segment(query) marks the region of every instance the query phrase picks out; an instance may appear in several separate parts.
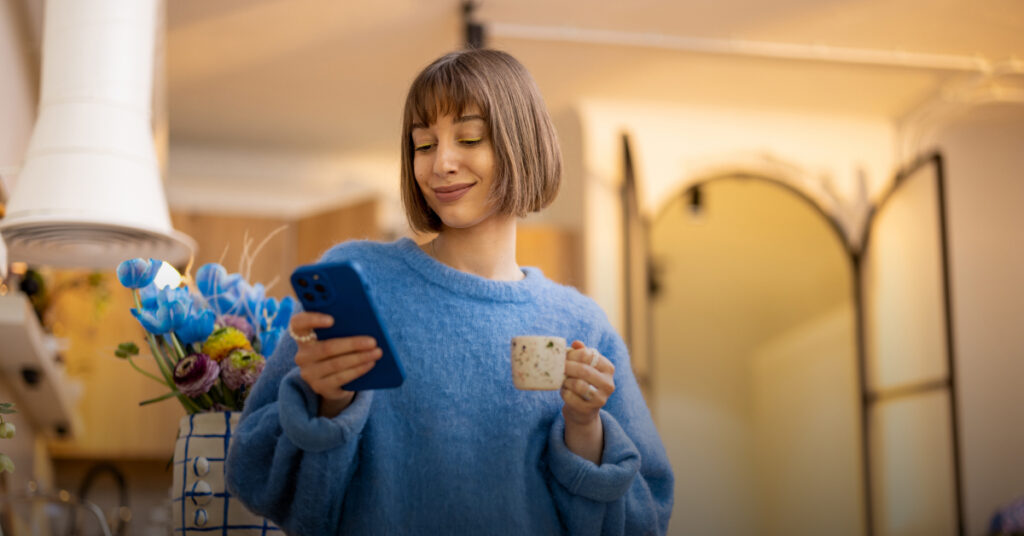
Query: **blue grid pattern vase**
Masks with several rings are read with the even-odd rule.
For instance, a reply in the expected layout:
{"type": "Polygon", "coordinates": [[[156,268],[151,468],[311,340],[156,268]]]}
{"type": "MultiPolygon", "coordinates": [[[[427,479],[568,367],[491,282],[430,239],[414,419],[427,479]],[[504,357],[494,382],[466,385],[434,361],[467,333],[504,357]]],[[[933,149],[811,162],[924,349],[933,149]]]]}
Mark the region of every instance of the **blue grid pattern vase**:
{"type": "Polygon", "coordinates": [[[269,534],[277,536],[284,534],[280,529],[267,520],[248,511],[242,503],[228,492],[225,485],[225,461],[233,431],[241,418],[241,412],[211,412],[188,415],[180,419],[179,432],[174,451],[171,515],[175,527],[174,536],[223,534],[260,536],[269,534]]]}

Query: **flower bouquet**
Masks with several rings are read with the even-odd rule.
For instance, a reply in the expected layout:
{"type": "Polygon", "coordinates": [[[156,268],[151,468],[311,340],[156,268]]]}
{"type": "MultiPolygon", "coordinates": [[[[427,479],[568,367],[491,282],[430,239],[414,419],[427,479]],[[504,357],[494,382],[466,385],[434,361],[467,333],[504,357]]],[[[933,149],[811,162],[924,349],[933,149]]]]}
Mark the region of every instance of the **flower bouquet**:
{"type": "Polygon", "coordinates": [[[163,262],[158,260],[137,258],[122,262],[117,269],[117,276],[122,285],[132,290],[136,307],[130,311],[146,331],[146,340],[159,371],[159,376],[138,366],[133,359],[140,351],[133,341],[120,344],[114,355],[126,360],[140,373],[168,387],[169,393],[139,403],[144,405],[175,397],[179,400],[189,414],[213,411],[242,411],[246,396],[265,366],[265,356],[270,356],[287,326],[296,304],[290,296],[279,301],[265,296],[263,284],[250,285],[240,274],[229,274],[223,266],[213,263],[204,265],[196,272],[194,287],[169,285],[159,288],[155,280],[163,262]]]}
{"type": "Polygon", "coordinates": [[[137,258],[122,262],[117,269],[118,280],[126,287],[132,289],[135,305],[131,312],[145,330],[145,337],[160,375],[140,368],[133,359],[140,351],[133,342],[122,343],[115,353],[142,374],[166,386],[170,392],[139,404],[144,405],[175,397],[181,402],[188,414],[180,420],[178,437],[174,447],[171,508],[175,534],[183,536],[217,533],[225,534],[282,533],[270,521],[247,511],[225,487],[226,460],[233,431],[238,426],[245,400],[285,330],[295,307],[295,302],[290,296],[279,300],[266,297],[263,284],[251,285],[241,274],[230,274],[219,264],[207,264],[199,268],[191,285],[180,285],[180,276],[169,286],[157,282],[162,261],[137,258]]]}

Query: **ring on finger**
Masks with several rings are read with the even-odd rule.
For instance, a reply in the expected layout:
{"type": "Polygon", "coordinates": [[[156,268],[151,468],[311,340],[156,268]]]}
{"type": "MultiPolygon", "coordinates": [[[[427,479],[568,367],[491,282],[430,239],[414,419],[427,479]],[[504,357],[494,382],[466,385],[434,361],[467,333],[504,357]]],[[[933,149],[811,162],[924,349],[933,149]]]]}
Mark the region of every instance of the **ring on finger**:
{"type": "Polygon", "coordinates": [[[595,368],[600,358],[600,354],[595,350],[590,350],[593,355],[592,361],[590,362],[590,366],[595,368]]]}
{"type": "Polygon", "coordinates": [[[594,395],[597,393],[597,389],[593,384],[588,384],[587,390],[581,398],[588,402],[592,400],[594,395]]]}
{"type": "Polygon", "coordinates": [[[304,335],[299,335],[295,333],[289,324],[288,329],[289,335],[297,342],[301,343],[305,343],[312,342],[317,340],[317,336],[315,332],[311,331],[304,335]]]}

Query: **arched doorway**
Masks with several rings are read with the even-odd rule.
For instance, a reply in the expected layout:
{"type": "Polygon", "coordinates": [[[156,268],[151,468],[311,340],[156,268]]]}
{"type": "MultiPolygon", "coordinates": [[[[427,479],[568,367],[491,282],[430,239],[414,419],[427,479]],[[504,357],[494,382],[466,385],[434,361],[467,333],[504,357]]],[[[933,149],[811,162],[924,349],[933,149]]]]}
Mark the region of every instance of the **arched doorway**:
{"type": "Polygon", "coordinates": [[[769,176],[729,174],[704,178],[662,207],[649,225],[649,253],[655,267],[651,306],[652,404],[672,463],[678,477],[671,534],[741,534],[865,534],[860,395],[851,258],[839,229],[802,194],[769,176]]]}

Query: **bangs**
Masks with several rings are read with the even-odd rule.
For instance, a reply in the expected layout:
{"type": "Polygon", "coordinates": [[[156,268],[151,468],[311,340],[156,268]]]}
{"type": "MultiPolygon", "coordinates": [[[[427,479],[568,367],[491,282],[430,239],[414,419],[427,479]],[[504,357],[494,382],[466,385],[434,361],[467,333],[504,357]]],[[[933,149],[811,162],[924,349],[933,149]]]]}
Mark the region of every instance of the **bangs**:
{"type": "Polygon", "coordinates": [[[460,116],[474,104],[486,120],[490,116],[486,104],[487,99],[482,97],[486,92],[486,86],[472,73],[454,61],[438,63],[423,72],[414,82],[409,92],[406,120],[410,126],[429,125],[434,123],[438,116],[451,115],[460,116]]]}

